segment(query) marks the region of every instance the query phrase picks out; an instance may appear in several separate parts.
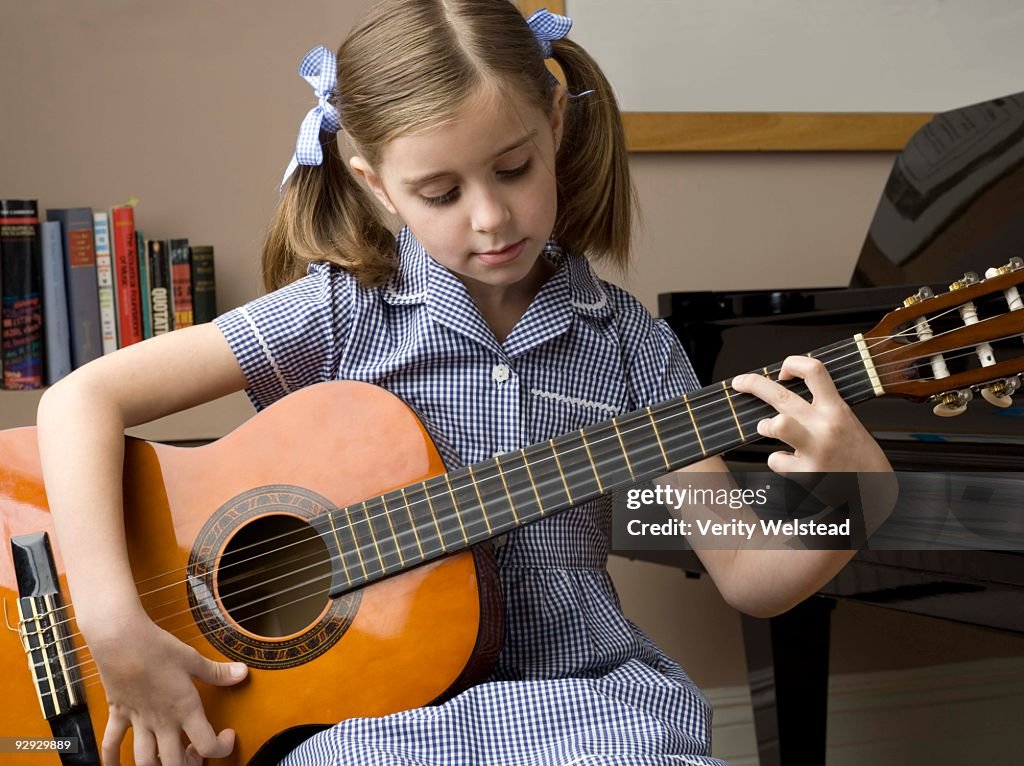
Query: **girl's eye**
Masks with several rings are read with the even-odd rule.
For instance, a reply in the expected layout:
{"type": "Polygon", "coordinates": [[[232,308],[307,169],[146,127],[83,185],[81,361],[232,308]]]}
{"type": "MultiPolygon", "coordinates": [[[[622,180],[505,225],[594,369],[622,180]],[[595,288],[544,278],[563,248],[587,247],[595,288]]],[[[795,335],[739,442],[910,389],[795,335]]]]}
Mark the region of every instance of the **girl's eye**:
{"type": "Polygon", "coordinates": [[[451,203],[458,195],[458,188],[455,187],[445,193],[436,197],[429,197],[423,196],[422,198],[425,203],[431,206],[441,206],[451,203]]]}
{"type": "Polygon", "coordinates": [[[528,158],[523,164],[517,167],[506,170],[498,171],[498,175],[504,178],[514,178],[525,174],[529,170],[531,162],[528,158]]]}
{"type": "MultiPolygon", "coordinates": [[[[425,204],[438,207],[449,204],[458,198],[458,187],[454,187],[441,195],[435,197],[423,196],[422,198],[425,204]]],[[[516,178],[526,174],[530,168],[531,160],[528,159],[520,166],[506,170],[497,171],[497,175],[502,178],[508,180],[516,178]]]]}

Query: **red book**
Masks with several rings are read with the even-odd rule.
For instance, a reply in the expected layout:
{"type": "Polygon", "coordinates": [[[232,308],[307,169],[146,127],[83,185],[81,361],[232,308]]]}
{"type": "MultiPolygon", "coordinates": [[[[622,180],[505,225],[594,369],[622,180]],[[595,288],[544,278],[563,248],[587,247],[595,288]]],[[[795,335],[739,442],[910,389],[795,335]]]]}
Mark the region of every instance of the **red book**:
{"type": "Polygon", "coordinates": [[[119,206],[111,209],[110,214],[116,283],[120,344],[122,348],[143,340],[143,331],[141,311],[137,247],[134,217],[134,208],[130,206],[119,206]]]}

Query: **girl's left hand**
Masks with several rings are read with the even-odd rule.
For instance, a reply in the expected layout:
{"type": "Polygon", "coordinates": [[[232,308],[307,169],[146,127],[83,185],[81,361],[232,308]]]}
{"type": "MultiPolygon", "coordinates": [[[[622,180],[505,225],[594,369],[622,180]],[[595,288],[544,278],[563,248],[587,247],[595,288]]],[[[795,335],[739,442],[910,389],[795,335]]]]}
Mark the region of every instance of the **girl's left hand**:
{"type": "Polygon", "coordinates": [[[780,440],[792,447],[792,452],[777,451],[768,456],[768,467],[778,474],[840,472],[891,472],[891,466],[881,449],[839,394],[826,368],[819,360],[805,356],[791,356],[785,359],[779,374],[779,380],[798,378],[805,380],[813,401],[807,401],[776,382],[755,374],[738,375],[731,384],[734,390],[756,396],[775,408],[779,415],[759,421],[757,428],[759,435],[780,440]]]}

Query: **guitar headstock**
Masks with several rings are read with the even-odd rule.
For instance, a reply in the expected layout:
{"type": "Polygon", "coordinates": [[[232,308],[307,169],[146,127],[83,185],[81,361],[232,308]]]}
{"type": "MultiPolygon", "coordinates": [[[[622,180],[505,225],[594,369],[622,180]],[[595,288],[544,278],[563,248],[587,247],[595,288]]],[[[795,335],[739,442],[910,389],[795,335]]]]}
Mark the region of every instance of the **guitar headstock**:
{"type": "Polygon", "coordinates": [[[986,401],[1001,407],[1010,406],[1012,394],[1021,387],[1021,374],[1024,370],[1024,305],[1019,287],[1024,280],[1024,260],[1014,257],[1005,266],[987,270],[984,280],[971,272],[950,286],[948,292],[935,296],[929,287],[906,299],[904,306],[888,314],[863,337],[884,393],[919,401],[934,401],[936,415],[954,415],[962,413],[975,392],[980,392],[986,401]]]}

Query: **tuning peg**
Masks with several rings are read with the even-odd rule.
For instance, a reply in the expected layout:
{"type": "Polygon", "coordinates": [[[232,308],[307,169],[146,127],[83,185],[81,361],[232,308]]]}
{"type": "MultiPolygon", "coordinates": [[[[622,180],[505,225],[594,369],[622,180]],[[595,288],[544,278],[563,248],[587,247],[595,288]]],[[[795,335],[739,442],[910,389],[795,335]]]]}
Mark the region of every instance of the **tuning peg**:
{"type": "Polygon", "coordinates": [[[938,416],[943,417],[951,417],[959,415],[966,411],[967,403],[973,399],[973,393],[969,388],[957,391],[947,392],[932,398],[932,401],[937,402],[933,408],[933,413],[938,416]]]}
{"type": "Polygon", "coordinates": [[[922,286],[915,294],[910,296],[904,300],[904,307],[908,307],[928,299],[934,297],[934,293],[930,287],[926,286],[922,286]]]}
{"type": "Polygon", "coordinates": [[[982,396],[986,401],[995,406],[1002,408],[1006,408],[1012,405],[1012,394],[1020,389],[1021,383],[1019,376],[1012,376],[1003,380],[997,381],[988,386],[984,387],[981,391],[982,396]]]}
{"type": "Polygon", "coordinates": [[[959,290],[980,282],[979,278],[975,272],[966,272],[962,278],[949,285],[949,291],[952,292],[959,290]]]}

